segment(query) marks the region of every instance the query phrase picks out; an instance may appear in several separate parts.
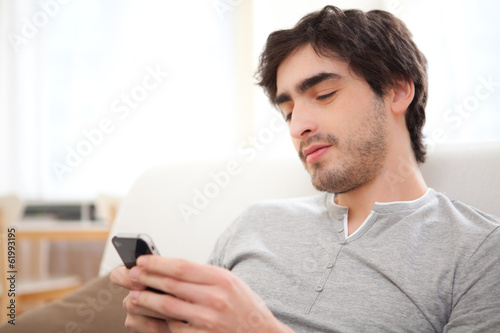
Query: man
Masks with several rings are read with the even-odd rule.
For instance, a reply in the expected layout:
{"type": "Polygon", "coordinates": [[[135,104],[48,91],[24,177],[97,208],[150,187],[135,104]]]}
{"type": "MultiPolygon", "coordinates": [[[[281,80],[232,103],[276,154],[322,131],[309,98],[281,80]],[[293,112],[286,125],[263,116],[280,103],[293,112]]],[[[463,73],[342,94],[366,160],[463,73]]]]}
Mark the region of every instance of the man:
{"type": "Polygon", "coordinates": [[[260,82],[273,103],[278,106],[288,123],[294,144],[316,187],[326,193],[315,197],[259,203],[249,208],[221,237],[213,253],[210,266],[170,258],[142,256],[133,270],[117,269],[112,273],[112,281],[132,290],[123,303],[127,313],[126,327],[137,332],[376,332],[396,331],[442,332],[500,331],[500,236],[499,219],[447,198],[426,186],[417,165],[426,159],[421,130],[424,123],[427,92],[426,60],[412,41],[410,33],[402,22],[390,14],[382,11],[363,12],[354,10],[343,11],[327,5],[322,11],[305,16],[293,29],[274,32],[269,36],[259,67],[260,82]],[[156,294],[144,290],[147,285],[178,296],[156,294]],[[404,176],[399,172],[404,163],[404,176]]]}

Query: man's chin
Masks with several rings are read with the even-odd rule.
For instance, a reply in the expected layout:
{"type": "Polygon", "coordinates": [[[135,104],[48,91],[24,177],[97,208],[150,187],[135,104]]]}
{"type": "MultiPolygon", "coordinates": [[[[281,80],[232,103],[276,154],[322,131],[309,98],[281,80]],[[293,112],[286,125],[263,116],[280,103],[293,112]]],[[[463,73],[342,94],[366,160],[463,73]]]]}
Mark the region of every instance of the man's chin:
{"type": "Polygon", "coordinates": [[[329,192],[336,193],[337,188],[336,184],[333,184],[331,177],[328,176],[329,173],[323,170],[315,165],[311,166],[305,166],[310,175],[312,184],[318,191],[325,191],[329,192]]]}
{"type": "Polygon", "coordinates": [[[352,183],[352,177],[350,177],[345,173],[343,173],[337,170],[327,170],[324,168],[315,166],[312,170],[308,169],[311,176],[312,185],[319,191],[323,191],[327,192],[340,194],[348,192],[353,190],[359,187],[359,184],[352,183]]]}
{"type": "Polygon", "coordinates": [[[325,164],[327,164],[323,161],[319,161],[309,164],[304,160],[302,160],[304,166],[310,175],[312,184],[318,191],[336,193],[344,193],[350,190],[345,188],[345,181],[339,181],[339,174],[338,170],[329,170],[325,164]]]}

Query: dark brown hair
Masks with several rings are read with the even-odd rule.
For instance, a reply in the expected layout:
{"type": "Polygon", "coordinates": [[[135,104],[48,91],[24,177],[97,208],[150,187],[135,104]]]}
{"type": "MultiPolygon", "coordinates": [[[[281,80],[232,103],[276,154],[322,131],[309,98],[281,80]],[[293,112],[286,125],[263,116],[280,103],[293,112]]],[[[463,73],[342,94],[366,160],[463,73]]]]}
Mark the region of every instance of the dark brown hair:
{"type": "Polygon", "coordinates": [[[380,10],[365,12],[358,10],[342,10],[333,6],[326,6],[320,11],[309,14],[300,20],[293,29],[275,31],[269,36],[263,52],[260,57],[260,62],[257,74],[258,81],[273,104],[276,97],[277,90],[276,77],[278,68],[282,62],[300,47],[310,44],[318,55],[335,58],[348,63],[350,70],[366,80],[376,95],[382,97],[397,79],[413,80],[416,95],[406,111],[405,118],[416,160],[422,164],[425,160],[426,149],[423,143],[422,128],[425,122],[425,110],[428,89],[426,67],[427,62],[425,57],[413,42],[411,33],[402,21],[390,13],[380,10]]]}

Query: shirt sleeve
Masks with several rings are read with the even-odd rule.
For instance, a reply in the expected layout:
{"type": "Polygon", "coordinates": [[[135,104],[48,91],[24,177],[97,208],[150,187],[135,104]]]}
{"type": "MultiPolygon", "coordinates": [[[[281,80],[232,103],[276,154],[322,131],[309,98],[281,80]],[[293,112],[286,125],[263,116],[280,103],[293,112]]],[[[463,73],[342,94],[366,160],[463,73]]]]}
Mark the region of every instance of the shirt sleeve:
{"type": "Polygon", "coordinates": [[[223,263],[228,245],[234,234],[238,224],[241,219],[241,216],[235,220],[219,237],[213,249],[208,261],[208,264],[225,268],[229,268],[223,263]]]}
{"type": "Polygon", "coordinates": [[[500,332],[500,225],[490,233],[474,253],[456,273],[453,293],[452,306],[452,310],[448,322],[445,326],[443,332],[451,333],[468,332],[500,332]]]}

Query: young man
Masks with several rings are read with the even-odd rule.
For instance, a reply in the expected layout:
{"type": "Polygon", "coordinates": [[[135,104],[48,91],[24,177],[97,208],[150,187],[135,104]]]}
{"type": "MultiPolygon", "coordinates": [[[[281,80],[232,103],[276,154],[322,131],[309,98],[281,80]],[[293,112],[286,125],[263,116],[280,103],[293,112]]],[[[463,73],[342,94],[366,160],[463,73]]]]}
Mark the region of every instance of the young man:
{"type": "Polygon", "coordinates": [[[112,273],[112,281],[132,290],[123,303],[128,315],[126,325],[132,331],[143,332],[385,332],[390,331],[447,332],[500,331],[500,238],[499,219],[447,198],[426,186],[417,165],[426,159],[421,130],[424,123],[427,86],[425,59],[412,41],[410,33],[402,22],[390,14],[382,11],[363,12],[354,10],[343,11],[327,5],[323,10],[304,17],[293,29],[275,32],[269,36],[259,67],[260,82],[273,103],[279,107],[289,125],[294,144],[316,187],[325,192],[317,197],[259,203],[249,208],[221,237],[214,251],[210,266],[170,258],[143,256],[133,270],[117,269],[112,273]],[[144,290],[147,285],[178,296],[161,295],[144,290]],[[405,175],[398,173],[404,163],[405,175]]]}

